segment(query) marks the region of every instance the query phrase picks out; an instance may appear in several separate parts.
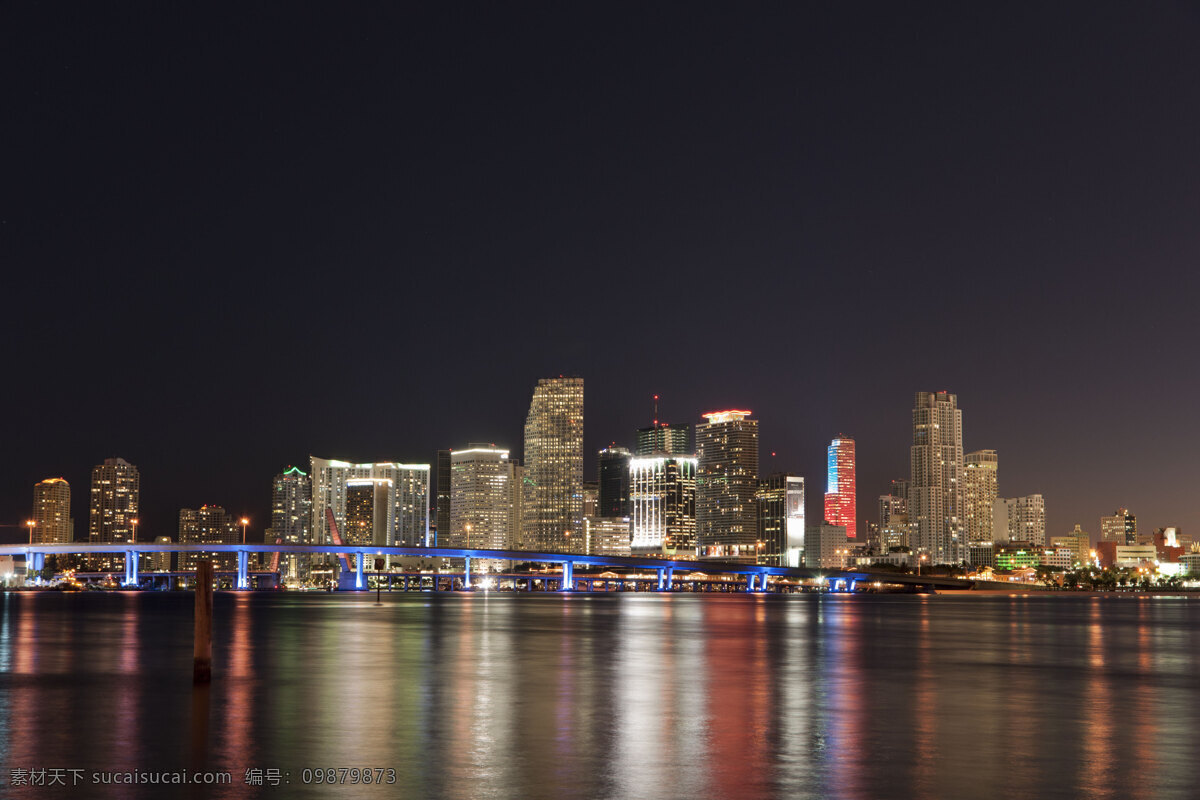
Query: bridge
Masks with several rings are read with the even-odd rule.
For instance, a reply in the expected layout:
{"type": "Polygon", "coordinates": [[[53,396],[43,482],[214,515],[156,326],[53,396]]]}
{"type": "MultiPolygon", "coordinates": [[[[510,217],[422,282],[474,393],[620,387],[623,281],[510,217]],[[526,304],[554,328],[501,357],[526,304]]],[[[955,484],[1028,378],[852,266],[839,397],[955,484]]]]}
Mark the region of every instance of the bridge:
{"type": "Polygon", "coordinates": [[[89,543],[0,545],[0,555],[25,556],[28,572],[43,570],[46,555],[123,555],[125,564],[124,586],[140,586],[138,555],[160,553],[187,553],[207,556],[219,553],[237,554],[236,588],[250,589],[249,557],[251,553],[278,553],[282,556],[326,554],[354,559],[354,566],[344,574],[340,589],[367,590],[366,558],[390,556],[455,559],[464,561],[463,588],[472,589],[471,560],[526,562],[555,566],[561,570],[558,580],[561,592],[575,589],[574,571],[577,566],[647,571],[657,575],[657,590],[669,591],[674,584],[676,573],[700,573],[706,575],[731,575],[745,582],[745,591],[769,591],[769,579],[804,581],[823,579],[832,589],[852,591],[858,586],[876,582],[925,589],[971,589],[974,581],[947,577],[858,570],[799,568],[720,561],[707,561],[630,556],[611,556],[533,551],[335,544],[330,545],[260,544],[189,544],[148,542],[144,543],[98,544],[89,543]]]}

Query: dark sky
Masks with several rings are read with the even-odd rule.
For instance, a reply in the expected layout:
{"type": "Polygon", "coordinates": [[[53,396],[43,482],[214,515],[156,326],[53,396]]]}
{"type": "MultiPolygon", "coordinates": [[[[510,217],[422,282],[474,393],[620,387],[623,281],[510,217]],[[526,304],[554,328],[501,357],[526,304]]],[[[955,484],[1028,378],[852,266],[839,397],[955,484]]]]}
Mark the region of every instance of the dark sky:
{"type": "Polygon", "coordinates": [[[437,448],[488,439],[520,451],[523,420],[536,378],[570,372],[585,377],[588,474],[594,450],[649,422],[651,394],[662,394],[662,419],[687,422],[716,407],[751,408],[760,422],[764,469],[796,470],[808,478],[810,516],[819,514],[827,440],[841,431],[857,438],[859,518],[875,520],[875,499],[891,478],[907,476],[913,392],[946,389],[959,395],[967,448],[1000,451],[1000,495],[1045,494],[1050,536],[1128,505],[1144,530],[1173,523],[1200,535],[1196,493],[1197,300],[1200,277],[1200,10],[1185,3],[1082,2],[979,9],[973,4],[588,5],[327,4],[322,8],[279,7],[8,3],[0,13],[5,167],[0,183],[0,258],[4,266],[4,383],[0,523],[17,524],[28,515],[35,481],[60,474],[72,483],[77,537],[85,536],[88,471],[106,456],[121,455],[142,469],[143,536],[175,534],[177,508],[215,502],[266,526],[271,475],[310,456],[432,462],[437,448]]]}

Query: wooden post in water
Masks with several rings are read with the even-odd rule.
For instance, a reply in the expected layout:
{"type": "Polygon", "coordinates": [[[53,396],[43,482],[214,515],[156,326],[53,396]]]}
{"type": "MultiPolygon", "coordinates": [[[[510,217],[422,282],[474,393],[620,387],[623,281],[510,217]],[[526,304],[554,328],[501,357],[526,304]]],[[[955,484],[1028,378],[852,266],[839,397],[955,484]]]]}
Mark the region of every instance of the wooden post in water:
{"type": "Polygon", "coordinates": [[[212,648],[212,619],[213,597],[212,589],[213,575],[213,566],[211,561],[206,560],[197,562],[196,573],[194,626],[194,684],[208,684],[211,680],[212,648]]]}

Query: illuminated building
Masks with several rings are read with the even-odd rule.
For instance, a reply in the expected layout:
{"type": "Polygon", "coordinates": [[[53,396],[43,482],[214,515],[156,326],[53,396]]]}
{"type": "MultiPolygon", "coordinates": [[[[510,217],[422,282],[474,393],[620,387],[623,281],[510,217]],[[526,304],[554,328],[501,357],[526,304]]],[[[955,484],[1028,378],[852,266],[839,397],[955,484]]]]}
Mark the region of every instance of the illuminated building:
{"type": "Polygon", "coordinates": [[[1029,542],[1036,547],[1044,547],[1046,542],[1045,529],[1045,509],[1043,496],[1038,494],[1015,498],[997,498],[993,506],[993,537],[996,542],[1020,541],[1029,542]]]}
{"type": "Polygon", "coordinates": [[[629,450],[623,447],[611,446],[598,452],[598,516],[607,517],[625,517],[631,514],[630,506],[629,485],[630,476],[629,469],[631,454],[629,450]]]}
{"type": "Polygon", "coordinates": [[[901,480],[893,480],[891,493],[879,496],[879,530],[880,548],[882,552],[889,552],[894,548],[909,547],[909,528],[907,498],[909,482],[901,480]]]}
{"type": "Polygon", "coordinates": [[[831,443],[827,450],[827,489],[824,500],[824,517],[826,522],[845,527],[849,538],[853,539],[857,538],[856,513],[855,461],[855,441],[840,434],[831,443]]]}
{"type": "Polygon", "coordinates": [[[1080,525],[1076,524],[1071,532],[1064,536],[1054,537],[1051,541],[1051,546],[1056,549],[1062,549],[1070,551],[1073,562],[1069,567],[1073,568],[1087,565],[1090,561],[1091,542],[1089,533],[1082,530],[1080,525]]]}
{"type": "MultiPolygon", "coordinates": [[[[998,458],[995,450],[980,450],[965,455],[962,477],[962,515],[968,547],[987,545],[989,552],[993,539],[994,505],[998,495],[998,458]]],[[[973,565],[977,562],[968,559],[973,565]]]]}
{"type": "Polygon", "coordinates": [[[523,502],[522,546],[526,549],[556,552],[580,552],[584,549],[582,501],[584,412],[584,382],[582,378],[559,378],[540,379],[534,391],[524,429],[525,488],[523,502]]]}
{"type": "MultiPolygon", "coordinates": [[[[182,544],[236,544],[241,542],[241,530],[236,523],[221,506],[205,505],[198,509],[180,509],[179,515],[178,542],[182,544]]],[[[179,571],[194,571],[199,560],[212,560],[216,570],[236,570],[236,553],[179,553],[179,571]]]]}
{"type": "Polygon", "coordinates": [[[520,467],[509,459],[509,450],[488,445],[472,444],[463,450],[455,450],[451,452],[450,521],[448,530],[439,541],[439,546],[481,549],[514,549],[519,536],[521,484],[520,467]]]}
{"type": "Polygon", "coordinates": [[[340,527],[343,543],[355,545],[389,545],[389,518],[391,511],[390,499],[394,489],[391,478],[353,478],[346,481],[346,503],[344,523],[340,527]]]}
{"type": "Polygon", "coordinates": [[[637,429],[637,439],[636,456],[646,456],[658,454],[675,455],[691,455],[695,452],[691,446],[691,425],[687,423],[661,424],[656,423],[652,427],[637,429]]]}
{"type": "Polygon", "coordinates": [[[1006,543],[996,544],[995,549],[995,569],[1001,571],[1012,571],[1028,567],[1036,568],[1041,565],[1042,548],[1028,541],[1014,540],[1006,543]]]}
{"type": "Polygon", "coordinates": [[[912,547],[917,554],[926,554],[933,564],[959,563],[966,558],[964,533],[960,516],[961,506],[961,480],[963,468],[962,431],[962,412],[958,409],[956,395],[945,392],[918,392],[915,397],[912,422],[913,437],[910,452],[911,479],[909,486],[908,511],[912,547]]]}
{"type": "Polygon", "coordinates": [[[426,544],[428,536],[430,465],[387,462],[353,464],[348,462],[310,457],[310,465],[312,514],[311,519],[312,540],[317,544],[332,544],[326,518],[326,508],[331,508],[340,530],[345,531],[347,507],[347,485],[350,480],[390,480],[386,512],[386,546],[420,546],[426,544]]]}
{"type": "Polygon", "coordinates": [[[763,545],[759,550],[759,562],[777,566],[800,567],[804,565],[805,525],[805,495],[804,478],[784,473],[776,473],[760,479],[756,496],[758,520],[758,536],[763,545]]]}
{"type": "Polygon", "coordinates": [[[604,556],[631,556],[631,517],[585,517],[585,530],[589,554],[604,556]]]}
{"type": "Polygon", "coordinates": [[[50,478],[35,484],[32,518],[34,522],[32,537],[34,543],[49,544],[64,544],[73,542],[73,521],[70,515],[70,488],[68,482],[61,478],[50,478]]]}
{"type": "Polygon", "coordinates": [[[436,511],[436,531],[439,536],[449,535],[451,527],[450,515],[451,501],[451,455],[453,451],[448,449],[442,449],[437,452],[436,472],[437,482],[436,511]]]}
{"type": "Polygon", "coordinates": [[[697,458],[685,456],[656,455],[631,458],[629,463],[630,479],[631,526],[630,551],[633,555],[648,555],[677,554],[681,557],[694,557],[696,546],[696,486],[697,458]]]}
{"type": "MultiPolygon", "coordinates": [[[[159,552],[150,554],[149,561],[150,570],[161,572],[167,572],[172,570],[172,559],[175,554],[170,552],[159,552]]],[[[160,536],[155,538],[155,544],[164,545],[168,545],[172,543],[172,539],[168,536],[160,536]]]]}
{"type": "Polygon", "coordinates": [[[844,526],[837,526],[823,523],[819,525],[808,526],[806,530],[804,553],[806,567],[822,569],[844,569],[851,561],[851,544],[844,526]]]}
{"type": "Polygon", "coordinates": [[[1119,508],[1110,517],[1102,517],[1100,521],[1101,541],[1114,541],[1119,544],[1129,546],[1137,544],[1137,531],[1136,516],[1124,508],[1119,508]]]}
{"type": "Polygon", "coordinates": [[[707,422],[696,427],[697,462],[696,493],[697,542],[700,557],[716,558],[752,562],[756,559],[758,534],[755,496],[758,486],[758,422],[748,418],[751,412],[731,410],[703,414],[707,422]]]}
{"type": "MultiPolygon", "coordinates": [[[[275,476],[272,483],[271,522],[269,532],[265,537],[265,542],[271,544],[278,538],[282,544],[309,544],[313,543],[311,526],[312,512],[312,491],[309,476],[297,467],[290,466],[287,470],[275,476]]],[[[305,577],[307,560],[294,555],[282,555],[280,559],[281,573],[286,577],[305,577]]]]}
{"type": "Polygon", "coordinates": [[[89,514],[89,541],[94,544],[127,543],[133,540],[134,521],[138,517],[140,486],[140,477],[137,467],[120,458],[109,458],[92,469],[89,514]]]}
{"type": "Polygon", "coordinates": [[[599,494],[598,481],[584,481],[582,484],[582,512],[585,517],[598,515],[599,494]]]}

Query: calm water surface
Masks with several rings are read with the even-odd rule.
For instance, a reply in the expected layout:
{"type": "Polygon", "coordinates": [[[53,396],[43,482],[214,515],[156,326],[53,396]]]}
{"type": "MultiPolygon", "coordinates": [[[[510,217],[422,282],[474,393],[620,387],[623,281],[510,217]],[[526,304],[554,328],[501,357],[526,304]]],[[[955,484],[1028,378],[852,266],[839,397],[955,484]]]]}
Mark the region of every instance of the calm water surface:
{"type": "Polygon", "coordinates": [[[1200,599],[1131,596],[777,596],[426,594],[359,596],[315,594],[217,594],[215,606],[214,679],[210,690],[194,690],[191,683],[192,597],[189,593],[8,593],[0,596],[0,797],[131,797],[726,798],[1194,797],[1200,794],[1200,679],[1200,599]],[[22,787],[9,785],[14,768],[101,771],[220,770],[234,774],[230,787],[94,786],[22,787]],[[332,767],[393,769],[393,786],[304,786],[304,770],[332,767]],[[287,786],[246,787],[246,769],[278,769],[291,780],[287,786]]]}

